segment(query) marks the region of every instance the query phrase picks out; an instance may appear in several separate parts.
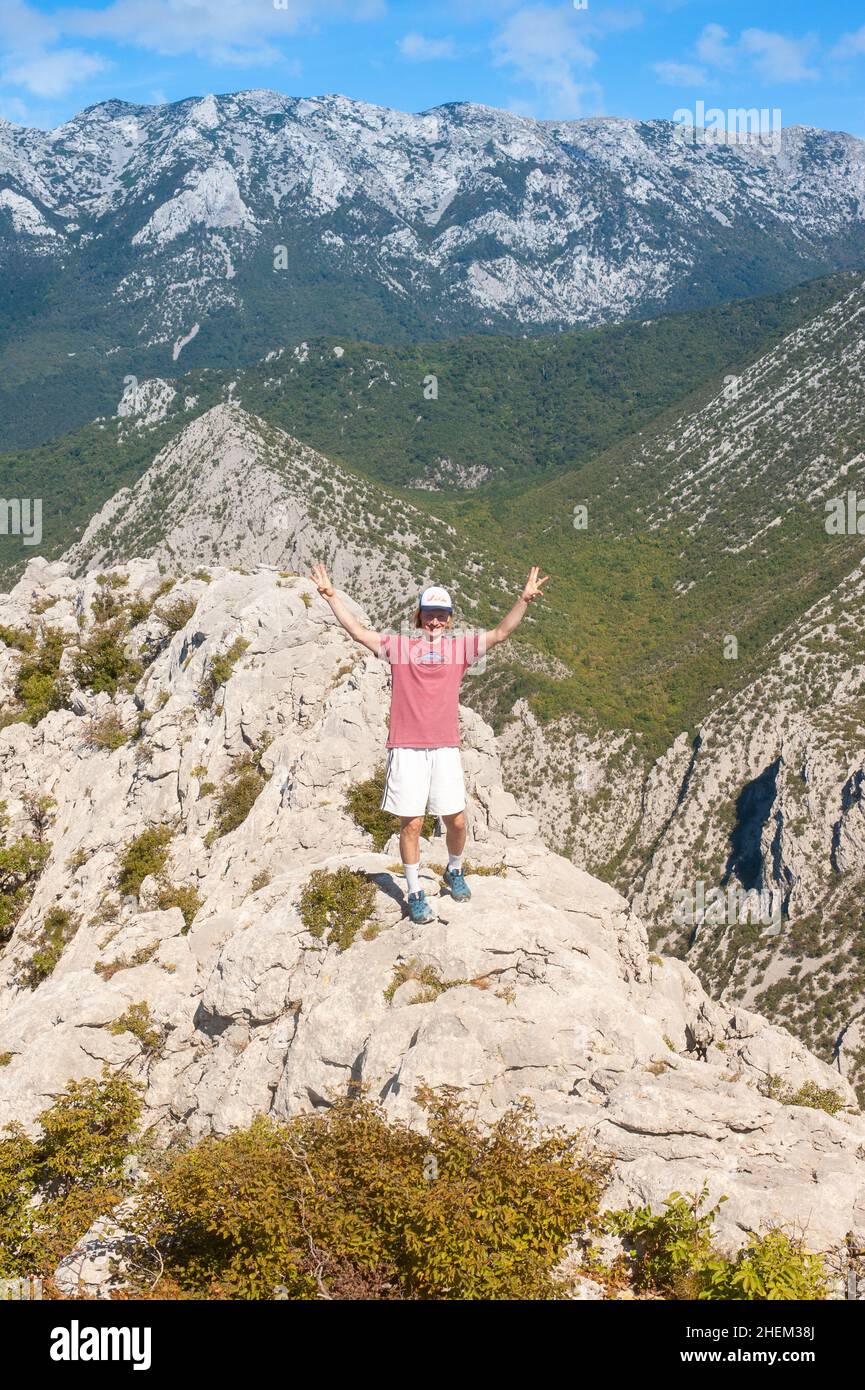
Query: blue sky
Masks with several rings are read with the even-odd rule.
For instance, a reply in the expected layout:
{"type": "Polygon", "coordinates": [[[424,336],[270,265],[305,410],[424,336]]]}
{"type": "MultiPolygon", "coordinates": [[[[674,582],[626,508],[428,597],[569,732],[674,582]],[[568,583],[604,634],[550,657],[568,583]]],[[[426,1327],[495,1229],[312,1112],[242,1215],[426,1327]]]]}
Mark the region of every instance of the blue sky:
{"type": "Polygon", "coordinates": [[[0,0],[0,114],[17,123],[53,127],[88,105],[113,97],[144,104],[255,87],[271,87],[297,96],[333,92],[414,112],[455,100],[477,101],[544,118],[566,119],[599,114],[664,119],[702,99],[706,106],[780,108],[783,125],[801,123],[865,135],[865,3],[832,0],[671,0],[566,0],[240,0],[0,0]]]}

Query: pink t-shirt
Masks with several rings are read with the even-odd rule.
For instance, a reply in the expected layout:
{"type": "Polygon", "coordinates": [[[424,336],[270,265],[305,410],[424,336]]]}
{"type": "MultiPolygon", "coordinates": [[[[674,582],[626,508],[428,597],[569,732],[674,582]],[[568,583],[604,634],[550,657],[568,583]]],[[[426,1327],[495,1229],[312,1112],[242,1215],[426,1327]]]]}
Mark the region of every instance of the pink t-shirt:
{"type": "Polygon", "coordinates": [[[379,656],[391,664],[391,700],[388,748],[401,747],[421,748],[460,747],[458,710],[460,685],[465,670],[484,654],[484,631],[448,633],[433,643],[424,635],[388,633],[382,635],[379,656]]]}

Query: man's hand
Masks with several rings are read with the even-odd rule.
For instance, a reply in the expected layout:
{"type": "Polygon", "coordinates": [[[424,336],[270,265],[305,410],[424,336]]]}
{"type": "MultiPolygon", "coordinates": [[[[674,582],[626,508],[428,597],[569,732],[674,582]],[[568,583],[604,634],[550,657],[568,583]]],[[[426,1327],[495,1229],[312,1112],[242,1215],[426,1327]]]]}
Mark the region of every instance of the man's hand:
{"type": "Polygon", "coordinates": [[[338,622],[351,637],[376,655],[380,657],[381,635],[365,627],[350,611],[340,597],[336,594],[323,563],[316,563],[311,570],[310,577],[316,585],[319,593],[328,603],[338,622]]]}
{"type": "Polygon", "coordinates": [[[539,596],[543,596],[542,587],[549,580],[550,576],[545,576],[539,579],[539,567],[535,566],[530,570],[529,576],[522,594],[522,599],[528,603],[533,601],[539,596]]]}
{"type": "Polygon", "coordinates": [[[332,597],[334,593],[334,589],[329,579],[325,566],[321,563],[317,563],[313,568],[311,572],[310,577],[316,585],[320,594],[326,598],[332,597]]]}
{"type": "Polygon", "coordinates": [[[527,605],[539,596],[543,596],[543,585],[549,580],[550,576],[539,577],[539,568],[535,566],[531,570],[522,594],[511,610],[496,626],[484,634],[484,651],[492,650],[496,645],[508,638],[525,616],[526,608],[522,605],[527,605]]]}

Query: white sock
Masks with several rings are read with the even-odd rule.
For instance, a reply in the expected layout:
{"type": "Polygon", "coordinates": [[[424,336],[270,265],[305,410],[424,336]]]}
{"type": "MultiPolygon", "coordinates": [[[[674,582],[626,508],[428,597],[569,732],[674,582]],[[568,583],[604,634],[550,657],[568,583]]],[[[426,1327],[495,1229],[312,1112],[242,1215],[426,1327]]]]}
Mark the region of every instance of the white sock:
{"type": "Polygon", "coordinates": [[[452,873],[460,873],[462,864],[462,853],[455,855],[449,852],[448,857],[448,867],[452,873]]]}
{"type": "Polygon", "coordinates": [[[407,882],[409,895],[415,894],[420,891],[419,872],[419,861],[414,864],[407,864],[403,861],[403,869],[407,882]]]}

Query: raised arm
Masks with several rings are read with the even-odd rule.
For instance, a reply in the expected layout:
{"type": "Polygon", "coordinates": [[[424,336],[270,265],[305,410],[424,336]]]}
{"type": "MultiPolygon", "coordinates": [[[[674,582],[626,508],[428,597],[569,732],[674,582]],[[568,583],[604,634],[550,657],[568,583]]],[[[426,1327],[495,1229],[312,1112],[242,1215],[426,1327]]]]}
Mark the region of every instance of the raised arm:
{"type": "Polygon", "coordinates": [[[530,603],[542,594],[542,587],[549,579],[549,575],[539,579],[539,567],[534,566],[531,570],[522,594],[512,608],[493,629],[488,630],[485,635],[487,651],[506,639],[517,627],[524,617],[530,603]]]}
{"type": "Polygon", "coordinates": [[[380,634],[365,627],[355,618],[336,594],[325,567],[321,562],[313,566],[310,577],[316,585],[319,593],[329,605],[337,620],[353,639],[366,647],[376,655],[380,655],[380,634]]]}

